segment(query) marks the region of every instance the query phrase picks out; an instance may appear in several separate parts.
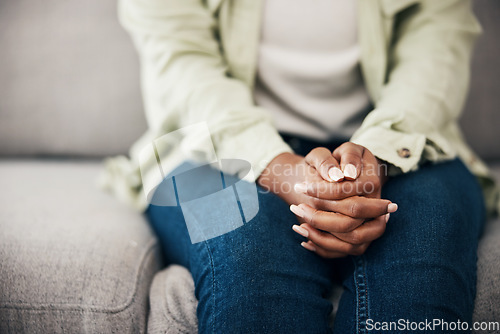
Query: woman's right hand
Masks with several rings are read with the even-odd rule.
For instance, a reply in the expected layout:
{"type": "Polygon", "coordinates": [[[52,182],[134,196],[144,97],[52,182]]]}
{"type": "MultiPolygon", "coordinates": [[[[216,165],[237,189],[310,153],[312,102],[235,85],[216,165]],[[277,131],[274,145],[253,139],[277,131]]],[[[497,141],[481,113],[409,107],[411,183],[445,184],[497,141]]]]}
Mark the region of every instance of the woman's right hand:
{"type": "Polygon", "coordinates": [[[274,158],[264,170],[261,174],[257,181],[260,186],[269,191],[279,196],[289,204],[306,203],[315,207],[315,203],[324,201],[295,190],[296,185],[306,182],[311,183],[324,182],[324,180],[314,167],[307,163],[306,159],[299,155],[291,153],[283,153],[274,158]]]}

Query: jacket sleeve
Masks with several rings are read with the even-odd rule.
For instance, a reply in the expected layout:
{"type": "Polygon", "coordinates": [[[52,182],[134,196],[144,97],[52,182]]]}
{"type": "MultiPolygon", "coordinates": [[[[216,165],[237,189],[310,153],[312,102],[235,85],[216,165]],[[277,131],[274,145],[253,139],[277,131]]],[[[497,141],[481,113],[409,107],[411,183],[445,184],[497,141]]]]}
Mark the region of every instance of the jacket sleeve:
{"type": "Polygon", "coordinates": [[[281,138],[273,125],[269,114],[263,109],[255,106],[250,88],[242,81],[231,77],[228,73],[228,67],[221,53],[221,46],[217,38],[216,19],[202,0],[119,0],[119,17],[122,24],[132,37],[140,56],[143,96],[150,132],[160,135],[195,123],[206,122],[218,158],[238,158],[250,162],[256,178],[267,164],[279,153],[291,151],[281,138]]]}
{"type": "Polygon", "coordinates": [[[472,12],[469,0],[423,0],[397,15],[395,20],[394,33],[389,47],[387,79],[375,104],[375,108],[365,119],[361,127],[350,140],[366,147],[376,156],[396,167],[394,172],[406,172],[417,169],[420,163],[427,161],[438,161],[452,158],[457,154],[441,134],[449,126],[456,125],[456,121],[461,111],[467,94],[469,79],[469,65],[474,42],[481,29],[472,12]]]}

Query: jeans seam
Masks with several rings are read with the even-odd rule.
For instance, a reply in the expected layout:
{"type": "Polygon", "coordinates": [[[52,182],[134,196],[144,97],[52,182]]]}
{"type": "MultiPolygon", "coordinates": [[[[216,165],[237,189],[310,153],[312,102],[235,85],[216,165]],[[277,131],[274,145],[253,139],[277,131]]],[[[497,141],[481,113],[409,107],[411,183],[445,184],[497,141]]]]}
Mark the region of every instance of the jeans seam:
{"type": "Polygon", "coordinates": [[[354,280],[356,291],[356,333],[360,334],[362,333],[366,333],[366,321],[368,317],[369,312],[368,303],[368,290],[366,272],[366,268],[364,258],[364,256],[360,256],[352,259],[355,265],[354,280]],[[362,326],[363,321],[365,324],[362,326]]]}
{"type": "Polygon", "coordinates": [[[356,334],[360,333],[359,332],[359,289],[357,277],[357,265],[356,258],[353,257],[352,259],[354,263],[354,268],[353,277],[355,289],[356,301],[356,334]]]}
{"type": "Polygon", "coordinates": [[[216,318],[215,311],[216,306],[215,285],[215,268],[212,253],[209,245],[207,240],[205,240],[204,243],[206,247],[208,255],[210,262],[212,277],[212,294],[213,308],[211,320],[212,333],[216,333],[215,328],[215,316],[216,318]]]}
{"type": "Polygon", "coordinates": [[[370,319],[370,305],[369,290],[368,277],[366,269],[366,264],[367,264],[365,256],[363,254],[363,270],[365,283],[366,291],[366,298],[365,303],[366,301],[366,320],[370,319]]]}

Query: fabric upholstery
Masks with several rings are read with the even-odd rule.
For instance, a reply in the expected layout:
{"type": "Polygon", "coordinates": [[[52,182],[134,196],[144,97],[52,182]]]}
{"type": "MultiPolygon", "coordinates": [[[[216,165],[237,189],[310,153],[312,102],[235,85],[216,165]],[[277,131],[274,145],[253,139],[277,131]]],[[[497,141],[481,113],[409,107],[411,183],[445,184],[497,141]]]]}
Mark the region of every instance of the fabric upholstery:
{"type": "Polygon", "coordinates": [[[148,324],[148,334],[181,333],[197,333],[198,322],[196,314],[197,301],[194,294],[194,287],[193,280],[189,271],[184,267],[177,265],[171,265],[155,275],[150,291],[151,309],[148,324]]]}
{"type": "MultiPolygon", "coordinates": [[[[481,241],[479,245],[478,254],[478,274],[477,291],[473,321],[500,321],[500,315],[499,303],[500,299],[500,217],[494,221],[491,221],[486,227],[481,241]]],[[[500,162],[492,166],[492,171],[497,181],[500,182],[500,162]]]]}
{"type": "Polygon", "coordinates": [[[145,131],[145,124],[139,86],[138,60],[129,37],[118,24],[115,1],[80,1],[76,0],[62,1],[52,0],[42,1],[17,0],[13,1],[0,1],[0,120],[0,154],[18,155],[35,154],[61,154],[102,156],[126,152],[133,141],[145,131]]]}
{"type": "Polygon", "coordinates": [[[498,92],[500,85],[500,44],[498,36],[500,29],[500,1],[474,1],[474,10],[480,21],[483,28],[483,34],[478,40],[472,64],[471,85],[468,101],[461,122],[466,138],[474,150],[482,157],[486,159],[500,159],[500,142],[498,132],[498,126],[500,122],[500,96],[498,92]]]}
{"type": "MultiPolygon", "coordinates": [[[[63,2],[52,0],[37,2],[19,0],[0,2],[0,79],[0,154],[18,155],[37,154],[65,154],[102,156],[127,152],[130,145],[146,128],[140,94],[138,61],[130,40],[117,22],[115,2],[103,1],[82,1],[71,0],[63,2]]],[[[495,32],[500,29],[500,1],[474,1],[474,8],[485,32],[478,42],[473,64],[470,96],[461,123],[469,143],[484,159],[500,158],[500,146],[497,139],[497,126],[500,122],[500,95],[496,92],[500,84],[500,46],[495,32]]]]}
{"type": "Polygon", "coordinates": [[[80,161],[73,162],[0,160],[0,294],[0,333],[145,333],[148,310],[148,293],[153,276],[159,269],[161,262],[156,239],[143,217],[97,189],[94,183],[100,168],[100,163],[80,161]]]}
{"type": "Polygon", "coordinates": [[[478,276],[476,302],[473,321],[500,321],[500,315],[499,303],[500,299],[500,219],[489,224],[486,229],[483,238],[480,243],[478,251],[479,260],[478,261],[478,276]]]}

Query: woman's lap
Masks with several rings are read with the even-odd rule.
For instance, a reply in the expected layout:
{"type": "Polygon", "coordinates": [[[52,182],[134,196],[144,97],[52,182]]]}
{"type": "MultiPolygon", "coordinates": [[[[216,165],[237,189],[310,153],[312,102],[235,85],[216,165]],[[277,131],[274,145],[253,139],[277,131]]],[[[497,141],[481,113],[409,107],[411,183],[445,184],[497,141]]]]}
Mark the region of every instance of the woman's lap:
{"type": "Polygon", "coordinates": [[[190,269],[195,282],[200,332],[234,332],[287,333],[296,332],[319,333],[329,332],[327,319],[332,306],[325,298],[336,275],[343,274],[345,290],[335,322],[335,332],[362,332],[367,320],[388,321],[402,319],[429,320],[433,318],[470,320],[475,290],[475,266],[477,242],[483,219],[481,192],[474,178],[459,160],[451,162],[425,166],[417,172],[399,176],[389,181],[384,187],[383,197],[398,203],[400,210],[391,216],[384,236],[374,242],[363,256],[345,260],[326,260],[300,247],[302,238],[290,229],[297,219],[289,212],[288,205],[272,194],[259,193],[259,212],[256,217],[236,230],[203,242],[192,245],[180,208],[151,206],[147,214],[162,243],[167,261],[181,264],[190,269]]]}
{"type": "Polygon", "coordinates": [[[439,319],[449,322],[457,320],[471,322],[475,293],[476,278],[477,244],[485,218],[482,193],[476,180],[459,159],[451,162],[424,166],[417,172],[398,176],[384,185],[382,197],[399,204],[399,210],[391,216],[384,234],[380,239],[375,240],[364,255],[353,259],[355,269],[350,271],[344,281],[344,290],[335,324],[336,332],[363,332],[362,328],[369,318],[371,323],[396,321],[400,319],[417,322],[439,319]],[[352,317],[357,315],[358,323],[353,323],[352,317]]]}
{"type": "Polygon", "coordinates": [[[296,331],[311,332],[310,322],[314,323],[314,332],[328,333],[328,317],[332,307],[328,301],[321,297],[327,294],[331,287],[332,266],[328,266],[328,261],[304,249],[299,245],[302,238],[291,229],[297,218],[288,210],[288,205],[275,195],[259,191],[259,212],[256,217],[236,230],[203,242],[192,245],[179,208],[167,207],[150,207],[148,212],[152,223],[162,241],[167,261],[184,265],[191,271],[195,284],[195,294],[199,301],[198,314],[200,332],[223,333],[227,332],[290,333],[296,331]],[[280,321],[285,313],[288,321],[280,321]],[[163,224],[159,220],[169,220],[163,224]],[[306,313],[308,321],[303,320],[306,313]]]}

